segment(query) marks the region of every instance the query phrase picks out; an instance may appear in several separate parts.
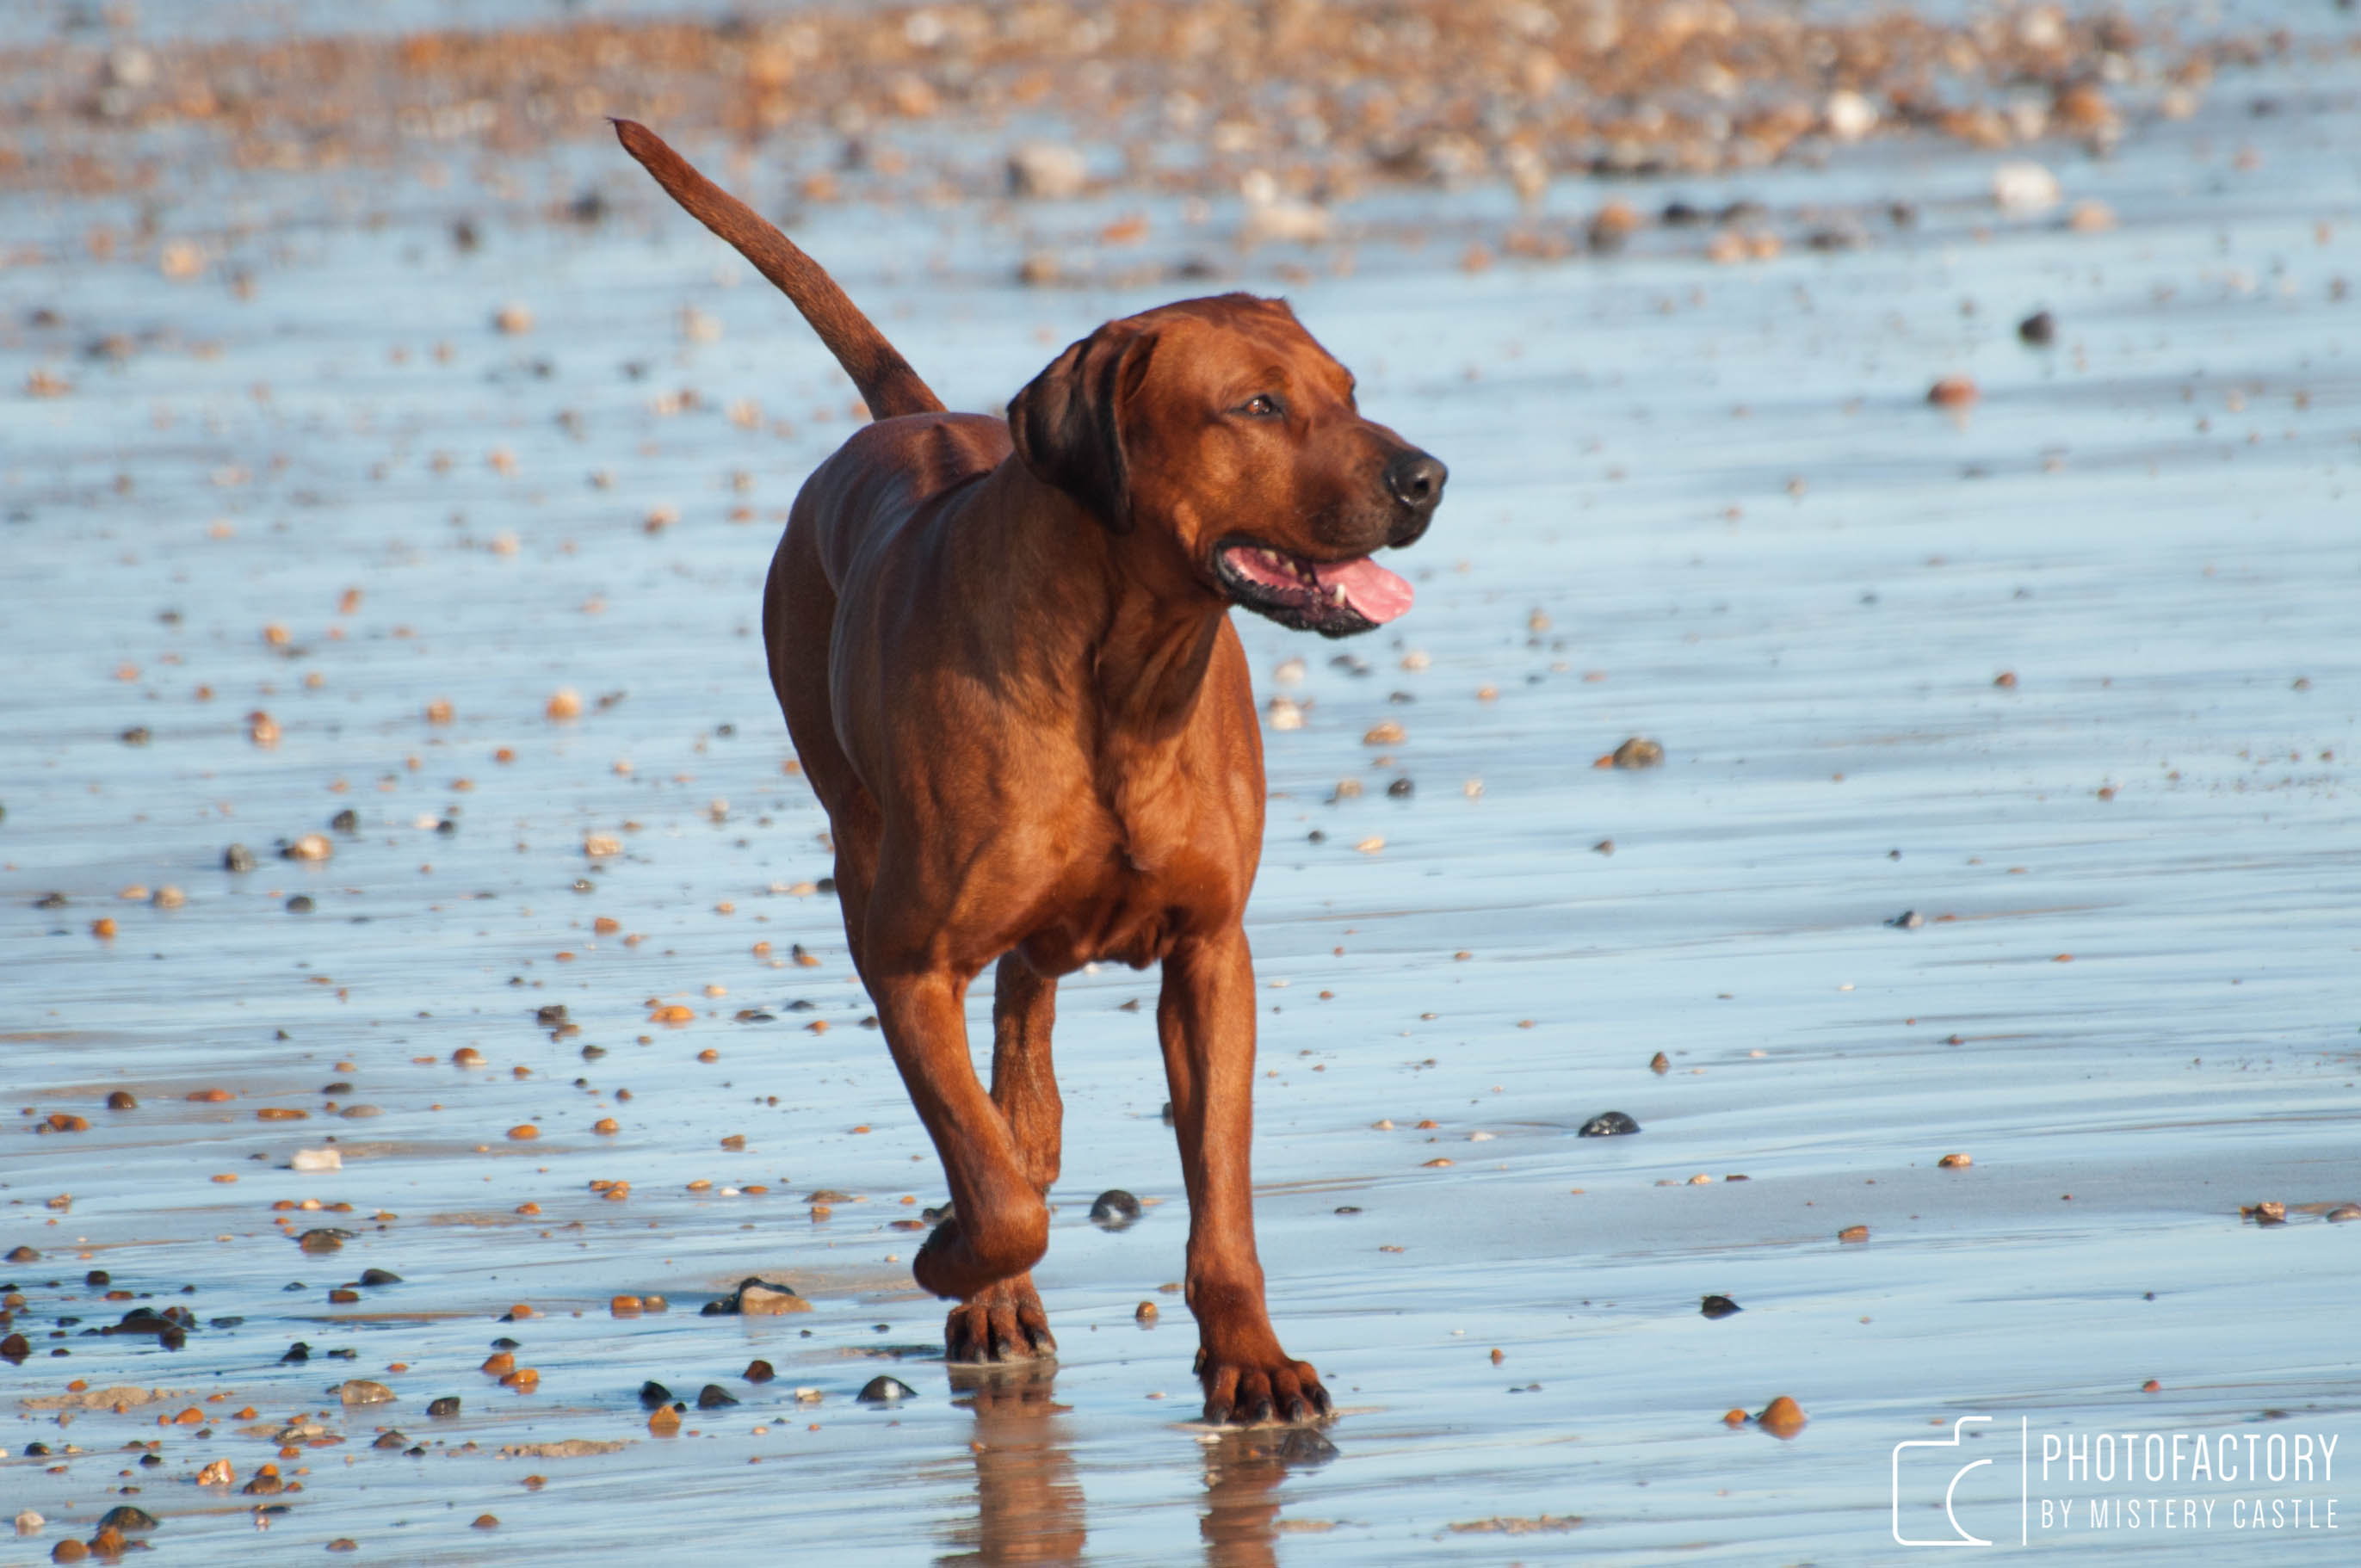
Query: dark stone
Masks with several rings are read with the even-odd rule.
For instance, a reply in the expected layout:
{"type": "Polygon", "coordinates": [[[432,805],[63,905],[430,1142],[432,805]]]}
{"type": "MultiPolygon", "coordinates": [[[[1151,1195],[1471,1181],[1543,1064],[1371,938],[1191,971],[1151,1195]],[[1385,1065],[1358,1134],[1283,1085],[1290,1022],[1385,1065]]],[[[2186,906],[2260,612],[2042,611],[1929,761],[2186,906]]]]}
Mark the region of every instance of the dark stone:
{"type": "Polygon", "coordinates": [[[0,1339],[0,1359],[5,1359],[13,1364],[19,1364],[30,1355],[31,1346],[26,1336],[20,1332],[16,1332],[0,1339]]]}
{"type": "Polygon", "coordinates": [[[100,1519],[97,1529],[113,1529],[126,1534],[154,1530],[159,1522],[145,1510],[134,1505],[117,1505],[100,1519]]]}
{"type": "Polygon", "coordinates": [[[69,901],[66,895],[60,892],[53,891],[46,894],[35,901],[33,907],[43,910],[62,908],[68,906],[69,901]]]}
{"type": "Polygon", "coordinates": [[[1920,929],[1925,924],[1924,916],[1915,910],[1907,910],[1886,922],[1889,926],[1902,929],[1920,929]]]}
{"type": "MultiPolygon", "coordinates": [[[[497,1351],[511,1351],[522,1348],[522,1343],[511,1337],[503,1335],[496,1338],[490,1342],[490,1348],[497,1351]]],[[[509,1321],[504,1317],[502,1321],[509,1321]]]]}
{"type": "Polygon", "coordinates": [[[1122,1189],[1112,1189],[1100,1194],[1093,1201],[1090,1211],[1090,1219],[1104,1229],[1119,1230],[1126,1227],[1140,1218],[1143,1207],[1137,1197],[1122,1189]]]}
{"type": "Polygon", "coordinates": [[[2051,345],[2055,339],[2056,326],[2053,315],[2047,310],[2035,313],[2020,322],[2017,330],[2021,340],[2029,346],[2044,347],[2051,345]]]}
{"type": "Polygon", "coordinates": [[[252,872],[256,866],[255,857],[250,850],[242,844],[234,843],[225,850],[223,858],[223,868],[230,872],[241,873],[252,872]]]}
{"type": "Polygon", "coordinates": [[[122,731],[119,738],[124,744],[139,748],[148,745],[152,738],[151,731],[146,726],[134,726],[122,731]]]}
{"type": "Polygon", "coordinates": [[[285,908],[291,913],[312,913],[315,907],[315,901],[309,894],[297,894],[289,898],[285,904],[285,908]]]}
{"type": "Polygon", "coordinates": [[[1641,1127],[1632,1117],[1620,1111],[1609,1111],[1593,1117],[1579,1128],[1578,1135],[1586,1137],[1617,1136],[1639,1134],[1641,1127]]]}
{"type": "Polygon", "coordinates": [[[298,1238],[299,1246],[307,1253],[330,1253],[340,1249],[345,1241],[352,1239],[354,1233],[338,1228],[325,1227],[304,1231],[298,1238]]]}
{"type": "Polygon", "coordinates": [[[751,1362],[742,1376],[745,1381],[755,1384],[764,1384],[774,1380],[776,1375],[774,1367],[766,1360],[757,1359],[751,1362]]]}
{"type": "Polygon", "coordinates": [[[670,1390],[662,1384],[653,1380],[644,1382],[639,1393],[639,1400],[643,1408],[653,1409],[670,1404],[674,1399],[670,1390]]]}
{"type": "Polygon", "coordinates": [[[700,1390],[696,1402],[698,1409],[712,1409],[738,1405],[740,1401],[717,1384],[708,1384],[700,1390]]]}
{"type": "Polygon", "coordinates": [[[435,1398],[427,1406],[427,1415],[433,1420],[447,1420],[456,1419],[461,1414],[461,1399],[454,1395],[435,1398]]]}
{"type": "Polygon", "coordinates": [[[570,1022],[566,1005],[562,1003],[539,1006],[535,1014],[537,1025],[546,1027],[555,1027],[570,1022]]]}
{"type": "Polygon", "coordinates": [[[916,1390],[894,1377],[882,1375],[873,1378],[862,1388],[856,1398],[860,1402],[891,1404],[916,1396],[916,1390]]]}
{"type": "Polygon", "coordinates": [[[390,1430],[377,1437],[371,1445],[374,1449],[393,1450],[406,1448],[411,1441],[398,1430],[390,1430]]]}
{"type": "Polygon", "coordinates": [[[1403,776],[1393,780],[1388,786],[1386,793],[1391,798],[1409,798],[1413,795],[1415,786],[1411,777],[1403,776]]]}
{"type": "Polygon", "coordinates": [[[95,1269],[86,1272],[84,1283],[91,1286],[105,1286],[112,1283],[111,1277],[108,1271],[102,1269],[95,1269]]]}
{"type": "Polygon", "coordinates": [[[1701,1314],[1710,1320],[1719,1320],[1740,1312],[1743,1310],[1728,1297],[1717,1294],[1708,1294],[1701,1299],[1701,1314]]]}
{"type": "Polygon", "coordinates": [[[311,1357],[311,1350],[307,1343],[299,1341],[292,1343],[280,1359],[280,1365],[307,1363],[311,1357]]]}
{"type": "Polygon", "coordinates": [[[401,1277],[388,1270],[373,1267],[364,1271],[357,1281],[360,1286],[369,1288],[385,1286],[402,1282],[401,1277]]]}
{"type": "Polygon", "coordinates": [[[350,807],[339,811],[330,819],[329,826],[333,830],[349,835],[357,834],[359,823],[357,812],[350,807]]]}

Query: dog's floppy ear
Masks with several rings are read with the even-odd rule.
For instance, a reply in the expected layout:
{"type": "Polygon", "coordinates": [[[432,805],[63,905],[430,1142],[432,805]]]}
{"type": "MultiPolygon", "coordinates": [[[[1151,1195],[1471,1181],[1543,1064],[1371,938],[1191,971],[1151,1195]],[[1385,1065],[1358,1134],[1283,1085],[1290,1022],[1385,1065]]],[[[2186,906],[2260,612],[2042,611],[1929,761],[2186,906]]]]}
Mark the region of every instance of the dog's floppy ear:
{"type": "Polygon", "coordinates": [[[1122,323],[1110,323],[1068,348],[1018,393],[1008,407],[1008,421],[1016,454],[1035,477],[1075,497],[1113,532],[1129,532],[1131,523],[1124,407],[1143,380],[1155,343],[1154,334],[1122,323]]]}

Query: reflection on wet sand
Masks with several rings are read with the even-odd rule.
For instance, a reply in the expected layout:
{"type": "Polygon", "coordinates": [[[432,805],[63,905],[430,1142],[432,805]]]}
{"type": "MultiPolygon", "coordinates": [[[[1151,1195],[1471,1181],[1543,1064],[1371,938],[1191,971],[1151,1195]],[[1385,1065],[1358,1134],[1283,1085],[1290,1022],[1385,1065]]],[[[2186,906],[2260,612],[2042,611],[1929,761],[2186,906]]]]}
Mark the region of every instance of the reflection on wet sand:
{"type": "Polygon", "coordinates": [[[1296,1427],[1258,1429],[1224,1433],[1205,1445],[1203,1454],[1205,1497],[1200,1526],[1208,1568],[1268,1568],[1276,1563],[1275,1546],[1281,1506],[1277,1488],[1293,1468],[1321,1465],[1337,1455],[1336,1447],[1314,1429],[1296,1427]]]}
{"type": "Polygon", "coordinates": [[[1070,1433],[1062,1418],[1068,1408],[1052,1401],[1056,1363],[1048,1361],[990,1367],[950,1367],[951,1388],[976,1416],[972,1449],[975,1467],[977,1499],[975,1518],[949,1532],[955,1550],[937,1559],[939,1563],[980,1565],[1062,1563],[1080,1560],[1086,1537],[1082,1488],[1074,1475],[1070,1433]]]}

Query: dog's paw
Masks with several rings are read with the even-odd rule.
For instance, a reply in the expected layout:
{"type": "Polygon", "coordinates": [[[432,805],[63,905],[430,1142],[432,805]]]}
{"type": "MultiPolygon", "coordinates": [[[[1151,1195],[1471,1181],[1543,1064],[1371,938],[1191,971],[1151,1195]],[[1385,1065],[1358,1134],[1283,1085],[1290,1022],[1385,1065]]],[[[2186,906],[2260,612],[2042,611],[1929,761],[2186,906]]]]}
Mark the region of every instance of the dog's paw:
{"type": "Polygon", "coordinates": [[[1247,1426],[1277,1420],[1292,1424],[1323,1420],[1331,1413],[1331,1398],[1311,1365],[1288,1358],[1282,1350],[1268,1357],[1220,1357],[1200,1348],[1195,1369],[1206,1394],[1202,1419],[1209,1424],[1247,1426]]]}
{"type": "Polygon", "coordinates": [[[1045,1312],[1028,1273],[998,1282],[952,1309],[947,1317],[945,1332],[946,1360],[952,1364],[991,1364],[1055,1356],[1056,1342],[1049,1330],[1045,1312]]]}

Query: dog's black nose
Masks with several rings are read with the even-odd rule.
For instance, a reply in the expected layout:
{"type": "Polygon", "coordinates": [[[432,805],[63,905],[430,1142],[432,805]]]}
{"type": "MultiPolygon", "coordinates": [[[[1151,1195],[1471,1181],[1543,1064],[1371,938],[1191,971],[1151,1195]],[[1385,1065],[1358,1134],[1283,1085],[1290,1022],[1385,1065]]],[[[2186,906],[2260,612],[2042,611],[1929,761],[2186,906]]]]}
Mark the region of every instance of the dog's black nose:
{"type": "Polygon", "coordinates": [[[1388,467],[1384,475],[1388,489],[1402,505],[1430,510],[1438,501],[1448,475],[1444,465],[1425,452],[1411,450],[1398,456],[1388,467]]]}

